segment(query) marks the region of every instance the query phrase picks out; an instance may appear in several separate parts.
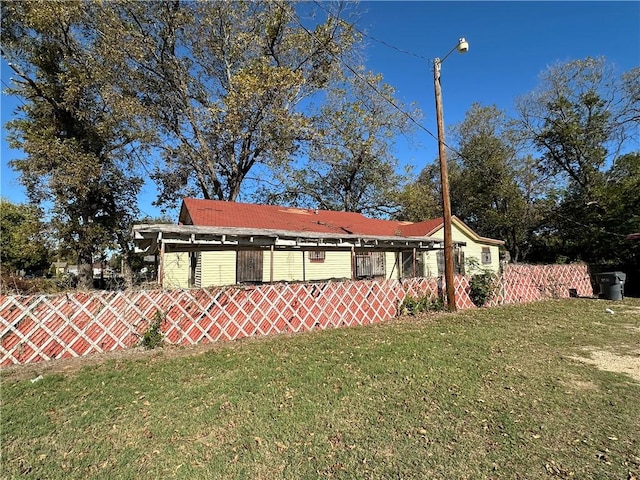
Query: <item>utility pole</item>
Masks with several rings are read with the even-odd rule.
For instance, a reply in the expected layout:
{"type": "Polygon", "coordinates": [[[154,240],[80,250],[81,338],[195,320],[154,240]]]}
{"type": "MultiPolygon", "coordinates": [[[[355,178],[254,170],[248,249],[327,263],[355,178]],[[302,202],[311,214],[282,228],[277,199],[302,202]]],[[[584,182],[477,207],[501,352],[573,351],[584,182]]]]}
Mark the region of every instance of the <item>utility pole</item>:
{"type": "Polygon", "coordinates": [[[442,99],[441,85],[440,80],[441,62],[439,58],[434,58],[434,77],[435,99],[437,123],[438,141],[439,161],[441,180],[441,187],[443,214],[444,236],[445,283],[446,287],[447,307],[449,311],[456,311],[456,305],[454,279],[453,271],[454,267],[450,196],[447,164],[442,99]]]}
{"type": "Polygon", "coordinates": [[[457,311],[453,269],[454,271],[454,260],[453,255],[454,251],[452,235],[451,210],[446,152],[441,85],[441,66],[445,59],[455,50],[461,53],[466,53],[469,48],[469,44],[464,38],[460,38],[457,45],[450,50],[442,59],[436,57],[433,62],[434,66],[434,83],[438,138],[439,163],[441,178],[441,187],[443,216],[444,238],[445,279],[446,287],[447,305],[448,311],[457,311]]]}

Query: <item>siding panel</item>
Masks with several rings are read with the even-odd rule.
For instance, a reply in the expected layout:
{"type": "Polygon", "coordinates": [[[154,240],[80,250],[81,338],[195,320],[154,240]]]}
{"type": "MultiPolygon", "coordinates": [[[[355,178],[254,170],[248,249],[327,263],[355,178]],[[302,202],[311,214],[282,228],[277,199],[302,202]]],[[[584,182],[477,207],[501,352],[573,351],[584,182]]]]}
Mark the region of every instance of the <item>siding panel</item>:
{"type": "Polygon", "coordinates": [[[202,287],[217,286],[232,285],[236,283],[236,251],[210,251],[201,253],[202,287]]]}
{"type": "Polygon", "coordinates": [[[163,276],[163,281],[162,283],[165,288],[189,288],[189,283],[190,261],[189,254],[184,252],[178,253],[164,253],[163,276]]]}

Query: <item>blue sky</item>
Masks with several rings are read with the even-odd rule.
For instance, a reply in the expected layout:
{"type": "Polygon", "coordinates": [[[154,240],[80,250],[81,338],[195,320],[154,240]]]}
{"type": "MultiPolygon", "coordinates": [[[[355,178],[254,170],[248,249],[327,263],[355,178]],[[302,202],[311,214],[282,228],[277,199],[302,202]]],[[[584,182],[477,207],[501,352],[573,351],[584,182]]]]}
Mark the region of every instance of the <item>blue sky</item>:
{"type": "MultiPolygon", "coordinates": [[[[640,65],[640,2],[543,2],[503,2],[364,1],[350,6],[350,11],[358,11],[357,28],[377,39],[366,38],[367,46],[364,51],[367,68],[383,74],[385,81],[396,88],[398,99],[407,104],[415,102],[423,112],[421,123],[431,133],[436,134],[432,63],[433,57],[442,57],[456,44],[459,37],[466,37],[471,47],[466,55],[454,53],[443,63],[442,76],[444,115],[446,126],[461,122],[472,104],[494,105],[512,115],[515,99],[530,92],[537,86],[540,73],[556,63],[585,58],[603,56],[616,67],[618,74],[640,65]],[[382,41],[397,48],[385,46],[382,41]]],[[[4,123],[11,118],[19,101],[3,94],[1,107],[2,135],[2,163],[0,195],[15,202],[25,202],[25,194],[6,162],[20,154],[6,146],[4,123]]],[[[437,157],[437,142],[426,132],[418,129],[413,146],[408,147],[404,141],[398,141],[396,153],[400,163],[413,165],[416,173],[437,157]]],[[[147,185],[140,199],[140,207],[145,214],[158,215],[157,210],[151,204],[155,197],[155,186],[147,185]]],[[[1,72],[4,89],[12,73],[2,60],[1,72]]],[[[176,218],[178,212],[168,212],[176,218]]]]}

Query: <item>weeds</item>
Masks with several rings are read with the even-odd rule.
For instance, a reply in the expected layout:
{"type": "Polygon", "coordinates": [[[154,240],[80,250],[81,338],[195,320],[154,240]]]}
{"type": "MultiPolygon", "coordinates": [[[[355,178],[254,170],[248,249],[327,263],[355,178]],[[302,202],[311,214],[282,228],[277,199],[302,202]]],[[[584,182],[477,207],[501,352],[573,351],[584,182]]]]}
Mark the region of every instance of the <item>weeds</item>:
{"type": "Polygon", "coordinates": [[[156,310],[153,322],[149,325],[148,329],[144,332],[140,341],[139,345],[149,350],[154,349],[162,344],[164,336],[160,329],[165,316],[165,315],[156,310]]]}
{"type": "Polygon", "coordinates": [[[444,310],[444,304],[443,299],[433,295],[429,292],[426,294],[421,296],[415,297],[407,295],[402,302],[399,310],[401,314],[411,315],[414,316],[426,312],[440,311],[444,310]]]}

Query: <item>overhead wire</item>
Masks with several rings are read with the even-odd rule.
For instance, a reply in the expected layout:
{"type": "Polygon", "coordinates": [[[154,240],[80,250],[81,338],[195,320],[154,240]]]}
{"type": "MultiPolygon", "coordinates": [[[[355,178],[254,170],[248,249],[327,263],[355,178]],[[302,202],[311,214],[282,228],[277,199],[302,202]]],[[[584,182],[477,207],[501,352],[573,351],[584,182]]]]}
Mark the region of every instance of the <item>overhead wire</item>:
{"type": "MultiPolygon", "coordinates": [[[[390,98],[379,91],[377,87],[364,77],[353,67],[340,56],[329,51],[328,52],[331,56],[338,61],[357,78],[371,88],[374,93],[381,97],[411,122],[438,142],[440,142],[439,138],[412,116],[412,115],[401,108],[390,98]]],[[[421,55],[405,50],[399,48],[389,43],[374,37],[350,25],[352,29],[363,36],[369,38],[387,47],[402,53],[430,62],[433,61],[421,55]]],[[[626,235],[608,231],[602,227],[598,228],[593,225],[587,225],[567,217],[563,215],[554,209],[547,208],[547,212],[562,218],[570,222],[587,229],[592,229],[595,227],[603,233],[620,237],[626,237],[626,235]]],[[[301,28],[312,38],[318,42],[318,38],[301,23],[297,16],[290,16],[297,24],[301,28]]],[[[327,9],[316,0],[312,1],[335,20],[344,21],[339,17],[327,9]]],[[[465,159],[464,155],[443,141],[442,144],[449,150],[460,158],[465,159]]]]}
{"type": "MultiPolygon", "coordinates": [[[[364,37],[368,38],[391,49],[395,50],[401,53],[418,58],[427,62],[431,63],[434,59],[429,59],[417,53],[402,49],[383,40],[381,40],[351,25],[352,29],[364,37]]],[[[313,3],[335,19],[341,19],[335,15],[331,11],[327,9],[318,1],[314,0],[313,3]]]]}
{"type": "MultiPolygon", "coordinates": [[[[432,132],[409,113],[396,104],[392,99],[385,95],[373,84],[346,61],[341,56],[330,51],[326,52],[340,63],[360,81],[364,83],[377,95],[387,102],[403,116],[413,124],[426,133],[439,143],[440,141],[437,135],[432,132]]],[[[294,15],[288,15],[301,29],[315,41],[319,41],[316,35],[304,26],[298,18],[294,15]]],[[[462,158],[465,158],[461,153],[444,141],[440,142],[452,152],[462,158]]],[[[333,18],[342,21],[342,19],[328,12],[333,18]]]]}

